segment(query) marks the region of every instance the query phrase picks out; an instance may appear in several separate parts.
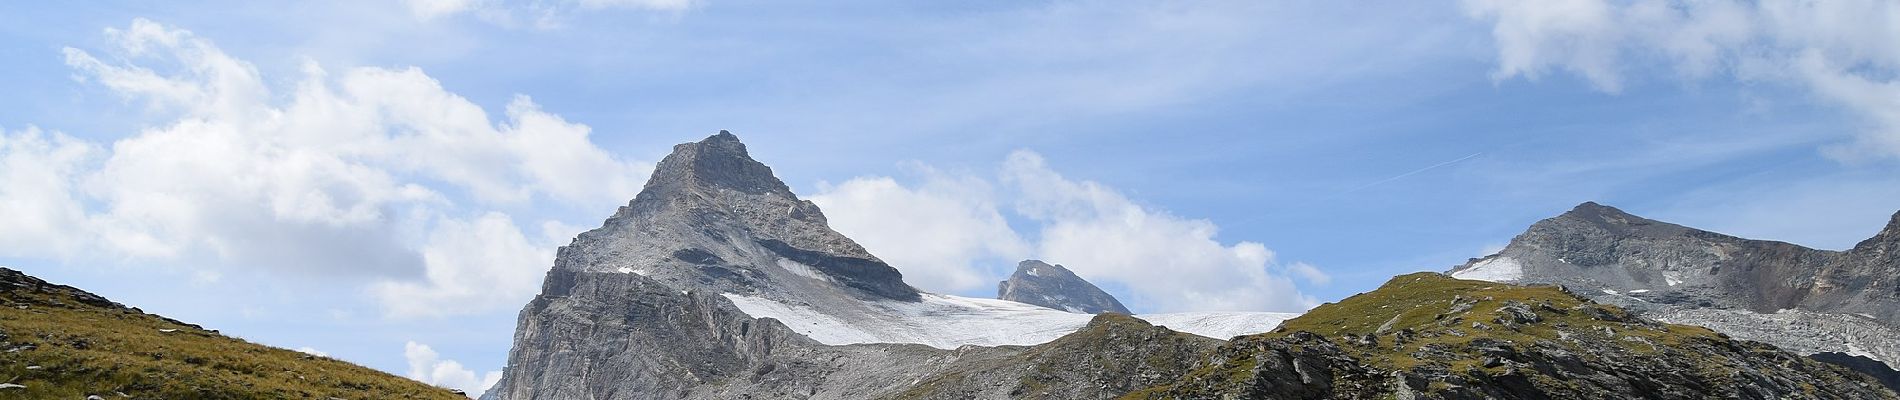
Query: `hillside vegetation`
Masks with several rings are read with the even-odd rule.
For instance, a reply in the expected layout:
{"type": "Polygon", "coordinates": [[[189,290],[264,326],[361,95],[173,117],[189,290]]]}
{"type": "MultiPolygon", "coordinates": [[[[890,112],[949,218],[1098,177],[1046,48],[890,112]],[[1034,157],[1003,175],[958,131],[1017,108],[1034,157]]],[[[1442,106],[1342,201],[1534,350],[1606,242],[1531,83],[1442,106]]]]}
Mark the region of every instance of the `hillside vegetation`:
{"type": "Polygon", "coordinates": [[[1177,382],[1132,393],[1127,398],[1366,398],[1525,399],[1608,398],[1663,399],[1726,398],[1892,399],[1897,397],[1869,377],[1758,343],[1735,340],[1701,327],[1660,323],[1636,317],[1617,307],[1596,303],[1554,286],[1526,286],[1454,279],[1433,272],[1398,276],[1378,289],[1319,307],[1286,322],[1274,332],[1237,338],[1177,382]]]}
{"type": "Polygon", "coordinates": [[[70,287],[50,284],[14,270],[0,268],[0,379],[5,379],[0,399],[83,399],[93,394],[103,398],[170,399],[467,399],[461,394],[342,361],[247,342],[192,325],[143,312],[70,287]]]}

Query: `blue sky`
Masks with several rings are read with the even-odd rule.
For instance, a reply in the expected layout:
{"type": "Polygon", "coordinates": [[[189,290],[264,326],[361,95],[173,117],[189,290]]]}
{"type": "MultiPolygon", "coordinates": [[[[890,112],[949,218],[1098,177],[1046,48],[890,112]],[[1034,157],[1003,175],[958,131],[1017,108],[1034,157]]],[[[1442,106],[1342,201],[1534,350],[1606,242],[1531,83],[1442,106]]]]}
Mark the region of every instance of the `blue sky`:
{"type": "Polygon", "coordinates": [[[234,2],[61,4],[0,9],[0,224],[0,264],[262,343],[301,348],[471,391],[504,361],[518,307],[536,290],[554,247],[622,205],[671,146],[728,128],[802,195],[817,199],[838,227],[929,289],[984,297],[1021,257],[1065,264],[1115,292],[1137,311],[1205,309],[1295,310],[1370,289],[1396,273],[1446,268],[1499,247],[1529,224],[1591,199],[1651,217],[1748,237],[1840,250],[1874,233],[1900,205],[1899,5],[1884,0],[1829,3],[1623,0],[1396,2],[1348,7],[1326,2],[758,2],[715,0],[442,1],[331,2],[288,6],[234,2]]]}

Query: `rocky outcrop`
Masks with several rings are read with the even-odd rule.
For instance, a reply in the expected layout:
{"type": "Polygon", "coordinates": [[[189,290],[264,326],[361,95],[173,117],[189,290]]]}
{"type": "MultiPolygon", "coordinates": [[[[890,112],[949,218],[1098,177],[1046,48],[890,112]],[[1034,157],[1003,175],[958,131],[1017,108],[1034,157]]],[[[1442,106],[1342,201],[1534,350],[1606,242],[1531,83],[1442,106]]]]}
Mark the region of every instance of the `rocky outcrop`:
{"type": "Polygon", "coordinates": [[[1809,293],[1802,299],[1799,308],[1817,311],[1865,314],[1890,325],[1900,326],[1900,213],[1896,213],[1882,231],[1871,238],[1863,241],[1820,268],[1817,279],[1810,286],[1809,293]]]}
{"type": "Polygon", "coordinates": [[[1874,378],[1889,389],[1900,391],[1900,371],[1896,371],[1885,364],[1867,357],[1849,354],[1830,352],[1823,352],[1810,355],[1809,358],[1819,361],[1842,366],[1851,370],[1862,373],[1874,378]]]}
{"type": "Polygon", "coordinates": [[[1430,273],[1398,276],[1381,288],[1317,308],[1282,325],[1282,332],[1242,337],[1226,345],[1179,382],[1131,393],[1128,398],[1358,399],[1363,398],[1437,399],[1691,399],[1714,398],[1763,399],[1800,398],[1829,399],[1891,399],[1900,397],[1870,378],[1830,364],[1813,361],[1760,343],[1734,340],[1699,327],[1658,323],[1550,286],[1532,287],[1453,279],[1430,273]]]}
{"type": "Polygon", "coordinates": [[[1096,315],[1085,328],[1049,343],[1030,347],[1012,356],[963,362],[896,394],[893,398],[946,399],[1096,399],[1111,398],[1142,388],[1171,382],[1187,373],[1194,362],[1212,353],[1223,341],[1169,330],[1123,314],[1106,313],[1096,315]]]}
{"type": "Polygon", "coordinates": [[[1017,270],[1006,280],[999,283],[997,298],[1072,312],[1089,314],[1110,313],[1130,314],[1128,310],[1115,298],[1062,266],[1049,264],[1039,260],[1026,260],[1019,263],[1017,270]]]}
{"type": "Polygon", "coordinates": [[[1703,325],[1740,338],[1763,341],[1805,354],[1820,352],[1866,353],[1891,365],[1900,365],[1900,298],[1900,213],[1881,233],[1846,251],[1817,250],[1781,242],[1744,239],[1638,217],[1613,207],[1587,202],[1561,215],[1535,223],[1497,254],[1470,261],[1451,270],[1453,276],[1505,282],[1559,284],[1604,303],[1614,304],[1669,322],[1703,325]]]}

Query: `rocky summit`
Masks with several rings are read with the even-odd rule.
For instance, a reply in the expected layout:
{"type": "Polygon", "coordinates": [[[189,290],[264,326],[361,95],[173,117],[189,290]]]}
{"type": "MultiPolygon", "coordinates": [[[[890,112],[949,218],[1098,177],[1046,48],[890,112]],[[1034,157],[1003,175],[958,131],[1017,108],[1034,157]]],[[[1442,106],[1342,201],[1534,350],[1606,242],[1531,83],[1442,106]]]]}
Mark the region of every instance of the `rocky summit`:
{"type": "Polygon", "coordinates": [[[754,377],[773,368],[772,357],[796,347],[817,345],[773,320],[753,320],[720,294],[762,295],[807,307],[850,307],[866,298],[915,303],[921,294],[903,282],[899,272],[827,226],[825,217],[813,203],[798,199],[765,165],[752,159],[738,137],[723,131],[699,142],[680,144],[658,164],[642,191],[598,228],[583,233],[560,249],[540,293],[521,312],[505,375],[486,395],[501,399],[675,398],[715,381],[754,377]]]}
{"type": "Polygon", "coordinates": [[[1222,312],[1128,315],[1118,301],[1063,267],[1027,261],[999,288],[1001,300],[928,293],[907,285],[896,269],[829,227],[819,207],[796,196],[734,136],[724,131],[698,142],[681,144],[661,162],[641,193],[602,224],[560,249],[538,295],[523,307],[503,378],[484,397],[492,399],[740,399],[1201,398],[1801,398],[1895,398],[1872,378],[1756,343],[1736,341],[1700,328],[1658,323],[1556,289],[1450,279],[1434,274],[1406,275],[1377,290],[1305,314],[1222,312]]]}
{"type": "Polygon", "coordinates": [[[1111,312],[1125,314],[1131,313],[1112,296],[1060,265],[1052,265],[1039,260],[1026,260],[1019,263],[1017,270],[1006,280],[999,283],[997,298],[1077,313],[1094,314],[1111,312]]]}
{"type": "Polygon", "coordinates": [[[1736,337],[1770,343],[1802,354],[1835,353],[1858,355],[1900,367],[1900,266],[1900,213],[1879,234],[1846,251],[1817,250],[1781,242],[1745,239],[1648,219],[1596,203],[1584,203],[1561,215],[1535,223],[1497,254],[1472,260],[1451,270],[1453,276],[1502,282],[1559,284],[1604,303],[1615,304],[1663,321],[1706,326],[1736,337]]]}

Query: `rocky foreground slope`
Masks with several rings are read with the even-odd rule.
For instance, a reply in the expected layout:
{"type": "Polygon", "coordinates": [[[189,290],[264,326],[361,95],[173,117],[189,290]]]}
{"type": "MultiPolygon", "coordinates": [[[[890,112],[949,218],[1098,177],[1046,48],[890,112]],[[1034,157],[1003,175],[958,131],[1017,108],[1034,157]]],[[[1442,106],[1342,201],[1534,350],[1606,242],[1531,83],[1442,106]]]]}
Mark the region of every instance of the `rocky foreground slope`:
{"type": "Polygon", "coordinates": [[[0,268],[0,350],[0,375],[8,379],[0,384],[0,399],[85,399],[89,397],[148,399],[278,399],[295,398],[390,399],[466,399],[465,395],[342,361],[255,344],[125,306],[72,287],[49,283],[12,269],[0,268]]]}
{"type": "Polygon", "coordinates": [[[1609,206],[1587,202],[1561,215],[1535,223],[1500,252],[1451,269],[1452,276],[1503,282],[1559,284],[1604,303],[1616,304],[1659,320],[1705,326],[1736,337],[1770,343],[1802,354],[1837,353],[1879,360],[1891,367],[1900,367],[1900,213],[1878,234],[1847,251],[1816,250],[1782,242],[1745,239],[1643,218],[1609,206]]]}

